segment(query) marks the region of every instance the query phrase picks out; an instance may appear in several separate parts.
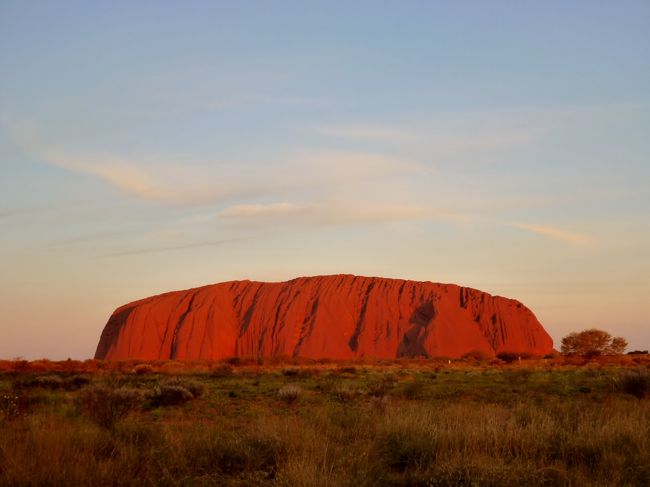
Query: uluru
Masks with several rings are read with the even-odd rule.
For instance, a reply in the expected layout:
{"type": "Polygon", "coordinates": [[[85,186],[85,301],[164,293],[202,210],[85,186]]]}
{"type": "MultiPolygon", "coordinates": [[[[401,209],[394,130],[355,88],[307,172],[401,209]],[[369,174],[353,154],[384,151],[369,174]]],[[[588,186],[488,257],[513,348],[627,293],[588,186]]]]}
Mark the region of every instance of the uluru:
{"type": "Polygon", "coordinates": [[[479,351],[489,356],[504,352],[527,353],[540,356],[553,351],[552,339],[531,311],[520,302],[458,285],[350,275],[333,275],[299,278],[283,282],[231,281],[149,297],[122,306],[115,310],[105,326],[94,358],[110,360],[141,359],[212,360],[235,356],[256,357],[293,357],[347,359],[364,357],[387,358],[410,357],[459,357],[471,351],[479,351]]]}

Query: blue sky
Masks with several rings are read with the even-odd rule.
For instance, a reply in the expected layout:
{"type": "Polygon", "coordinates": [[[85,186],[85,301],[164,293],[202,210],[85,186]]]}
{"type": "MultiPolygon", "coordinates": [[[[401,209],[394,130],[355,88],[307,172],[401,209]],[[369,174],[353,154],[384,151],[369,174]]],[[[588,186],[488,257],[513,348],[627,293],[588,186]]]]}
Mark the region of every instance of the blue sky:
{"type": "Polygon", "coordinates": [[[280,280],[297,276],[341,272],[457,283],[523,300],[557,341],[568,332],[596,326],[627,337],[632,348],[649,348],[648,300],[650,292],[650,3],[633,1],[617,2],[20,2],[0,3],[0,321],[0,357],[90,358],[108,314],[120,304],[155,293],[233,279],[280,280]]]}

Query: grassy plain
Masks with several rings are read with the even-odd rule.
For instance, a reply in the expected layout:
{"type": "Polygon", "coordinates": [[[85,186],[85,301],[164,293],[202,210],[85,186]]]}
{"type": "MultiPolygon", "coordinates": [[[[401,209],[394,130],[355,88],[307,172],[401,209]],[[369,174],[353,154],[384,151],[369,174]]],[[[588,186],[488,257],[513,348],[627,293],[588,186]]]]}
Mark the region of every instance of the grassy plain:
{"type": "Polygon", "coordinates": [[[569,486],[650,485],[650,356],[638,356],[591,360],[557,358],[516,361],[512,364],[468,359],[462,361],[432,360],[367,361],[351,363],[236,360],[229,362],[50,362],[0,361],[0,486],[41,485],[66,485],[401,486],[569,486]]]}

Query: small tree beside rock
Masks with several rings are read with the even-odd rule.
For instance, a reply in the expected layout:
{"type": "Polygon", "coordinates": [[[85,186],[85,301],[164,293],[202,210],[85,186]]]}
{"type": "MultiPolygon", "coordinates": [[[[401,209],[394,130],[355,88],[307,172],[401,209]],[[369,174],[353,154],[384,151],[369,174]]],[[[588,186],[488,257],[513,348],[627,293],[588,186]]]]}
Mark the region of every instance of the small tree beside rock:
{"type": "Polygon", "coordinates": [[[624,338],[620,337],[612,337],[608,332],[594,328],[585,330],[580,332],[573,332],[563,338],[561,344],[561,352],[565,355],[577,355],[589,357],[593,357],[603,355],[619,355],[623,354],[628,344],[624,338]]]}

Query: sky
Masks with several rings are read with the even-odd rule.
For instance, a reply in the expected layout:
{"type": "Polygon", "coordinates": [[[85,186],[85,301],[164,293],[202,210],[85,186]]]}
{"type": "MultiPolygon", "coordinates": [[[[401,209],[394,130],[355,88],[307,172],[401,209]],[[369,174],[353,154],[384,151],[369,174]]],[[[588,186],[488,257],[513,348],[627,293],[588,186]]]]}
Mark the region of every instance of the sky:
{"type": "Polygon", "coordinates": [[[282,281],[299,276],[343,273],[454,283],[517,299],[530,307],[556,342],[569,332],[596,327],[627,339],[632,350],[650,346],[650,1],[414,1],[396,2],[38,1],[1,0],[0,5],[0,358],[91,359],[104,324],[116,306],[153,294],[235,279],[282,281]]]}

